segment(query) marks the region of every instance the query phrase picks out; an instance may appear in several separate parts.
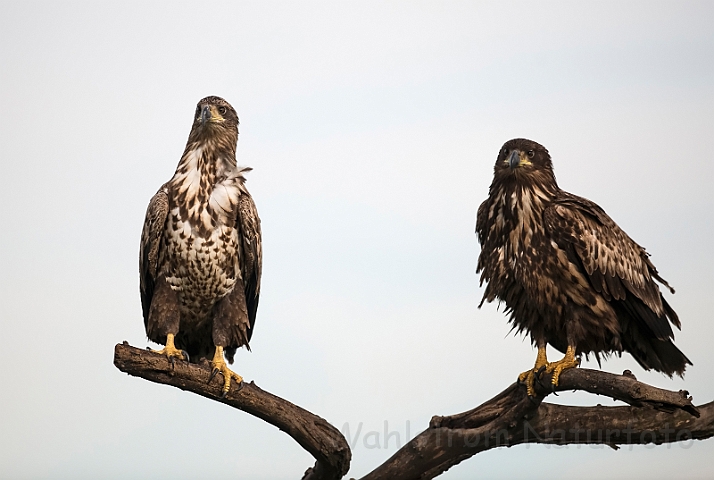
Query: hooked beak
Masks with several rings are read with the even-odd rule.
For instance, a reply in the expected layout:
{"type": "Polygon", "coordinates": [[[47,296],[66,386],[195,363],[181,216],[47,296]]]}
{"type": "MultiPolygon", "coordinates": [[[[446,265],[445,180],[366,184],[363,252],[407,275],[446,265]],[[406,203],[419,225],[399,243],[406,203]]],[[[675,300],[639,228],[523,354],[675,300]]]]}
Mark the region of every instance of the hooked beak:
{"type": "Polygon", "coordinates": [[[510,155],[508,160],[508,164],[511,170],[515,169],[516,168],[520,165],[521,159],[521,152],[518,150],[513,150],[510,155]]]}
{"type": "Polygon", "coordinates": [[[202,108],[200,115],[200,122],[203,126],[204,125],[209,121],[210,121],[212,117],[211,110],[209,105],[204,105],[202,108]]]}

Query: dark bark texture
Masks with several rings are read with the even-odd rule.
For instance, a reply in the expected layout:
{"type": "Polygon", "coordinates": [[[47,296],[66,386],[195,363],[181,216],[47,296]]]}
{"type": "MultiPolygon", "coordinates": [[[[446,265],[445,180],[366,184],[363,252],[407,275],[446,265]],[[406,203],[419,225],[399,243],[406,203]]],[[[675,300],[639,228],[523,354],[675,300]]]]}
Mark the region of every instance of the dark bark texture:
{"type": "Polygon", "coordinates": [[[575,407],[542,403],[543,398],[553,392],[550,382],[550,375],[542,375],[540,384],[536,383],[537,398],[528,398],[524,385],[514,383],[498,395],[480,406],[460,414],[444,417],[436,416],[432,418],[428,429],[419,434],[383,464],[365,476],[362,480],[401,479],[431,479],[476,454],[494,448],[511,446],[523,443],[570,444],[604,444],[616,449],[621,444],[657,444],[708,438],[714,435],[714,401],[696,408],[686,391],[674,392],[657,388],[637,381],[628,370],[622,375],[578,368],[563,371],[556,391],[583,390],[627,402],[629,406],[597,407],[575,407]]]}
{"type": "Polygon", "coordinates": [[[127,344],[116,344],[114,355],[114,364],[120,371],[158,383],[170,385],[237,408],[264,420],[288,434],[316,459],[315,466],[308,469],[303,478],[305,480],[329,480],[342,478],[348,471],[351,458],[351,451],[343,435],[334,427],[325,420],[281,398],[261,389],[253,383],[244,383],[240,388],[234,381],[226,397],[221,398],[223,379],[221,373],[209,383],[210,367],[178,361],[171,365],[166,356],[153,352],[132,347],[127,344]]]}
{"type": "MultiPolygon", "coordinates": [[[[602,444],[616,449],[623,444],[656,444],[708,439],[714,435],[714,402],[695,407],[687,391],[668,391],[639,382],[629,371],[616,375],[604,372],[577,368],[564,371],[556,391],[582,390],[623,401],[627,406],[574,407],[542,403],[543,399],[553,392],[548,374],[544,374],[536,385],[537,397],[527,397],[525,386],[514,383],[494,398],[471,410],[455,415],[433,417],[428,428],[416,436],[384,463],[361,480],[396,480],[431,479],[476,454],[494,448],[511,446],[523,443],[541,443],[557,445],[578,444],[602,444]]],[[[120,344],[115,347],[114,363],[121,371],[159,383],[171,385],[229,405],[261,418],[286,432],[315,457],[316,465],[305,472],[303,480],[340,479],[349,471],[351,452],[343,435],[325,420],[289,402],[262,390],[251,382],[240,388],[234,383],[225,398],[221,398],[222,381],[208,382],[210,371],[208,367],[177,361],[173,367],[163,355],[120,344]]]]}

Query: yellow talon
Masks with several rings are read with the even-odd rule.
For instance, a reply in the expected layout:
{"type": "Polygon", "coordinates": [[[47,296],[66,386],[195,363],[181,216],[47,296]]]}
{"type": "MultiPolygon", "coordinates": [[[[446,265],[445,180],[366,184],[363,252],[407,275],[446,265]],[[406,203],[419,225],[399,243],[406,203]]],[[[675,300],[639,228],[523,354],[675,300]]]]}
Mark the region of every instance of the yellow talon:
{"type": "Polygon", "coordinates": [[[230,389],[231,379],[235,379],[239,385],[243,382],[243,378],[228,368],[223,357],[223,347],[219,346],[216,346],[213,359],[211,363],[213,368],[209,381],[219,372],[223,375],[224,383],[222,396],[225,396],[230,389]]]}
{"type": "Polygon", "coordinates": [[[575,356],[575,350],[573,346],[568,346],[564,358],[556,362],[549,363],[546,368],[546,372],[552,373],[552,385],[557,386],[559,382],[559,377],[563,370],[570,368],[578,367],[580,362],[575,356]]]}
{"type": "Polygon", "coordinates": [[[174,342],[174,334],[167,334],[166,343],[164,348],[160,350],[150,350],[153,352],[165,355],[167,356],[171,364],[173,365],[173,358],[177,358],[189,361],[188,354],[185,352],[176,348],[174,342]]]}
{"type": "Polygon", "coordinates": [[[535,380],[535,376],[541,368],[548,365],[545,347],[538,347],[538,353],[534,368],[521,373],[518,378],[519,383],[525,383],[527,388],[527,395],[531,397],[535,396],[534,384],[535,380]]]}

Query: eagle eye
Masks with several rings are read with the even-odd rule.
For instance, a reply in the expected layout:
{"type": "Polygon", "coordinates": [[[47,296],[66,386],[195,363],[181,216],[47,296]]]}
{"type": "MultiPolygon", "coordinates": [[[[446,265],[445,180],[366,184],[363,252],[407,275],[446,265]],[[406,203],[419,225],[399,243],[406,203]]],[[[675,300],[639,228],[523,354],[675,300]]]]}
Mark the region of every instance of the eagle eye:
{"type": "Polygon", "coordinates": [[[527,153],[527,155],[529,158],[533,158],[535,153],[533,150],[529,150],[527,153]]]}
{"type": "Polygon", "coordinates": [[[225,115],[227,111],[226,107],[222,106],[220,108],[219,106],[219,111],[221,115],[225,115]]]}

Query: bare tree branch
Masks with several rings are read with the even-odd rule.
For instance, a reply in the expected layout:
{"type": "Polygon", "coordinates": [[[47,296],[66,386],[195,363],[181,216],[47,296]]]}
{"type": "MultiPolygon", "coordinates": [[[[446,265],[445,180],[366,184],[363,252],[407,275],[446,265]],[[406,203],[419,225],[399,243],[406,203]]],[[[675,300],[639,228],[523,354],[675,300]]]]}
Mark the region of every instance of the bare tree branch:
{"type": "Polygon", "coordinates": [[[361,480],[382,480],[431,479],[471,456],[490,449],[524,443],[573,444],[604,444],[615,448],[621,444],[656,444],[714,437],[714,401],[696,408],[686,391],[674,392],[661,389],[639,382],[627,371],[621,376],[599,371],[578,368],[564,371],[556,391],[583,390],[616,398],[632,405],[613,407],[574,407],[540,403],[550,392],[550,375],[544,375],[540,385],[536,385],[537,398],[533,399],[527,397],[524,386],[514,383],[497,396],[478,407],[463,413],[446,417],[433,417],[427,430],[419,434],[383,464],[361,480]]]}
{"type": "Polygon", "coordinates": [[[132,347],[125,343],[115,345],[114,364],[120,371],[158,383],[168,384],[226,404],[260,418],[286,432],[316,459],[315,466],[307,470],[303,480],[336,480],[342,478],[348,471],[351,458],[351,451],[343,435],[334,427],[325,420],[281,398],[261,389],[252,382],[239,388],[234,382],[225,398],[221,398],[223,381],[221,376],[209,383],[210,369],[199,365],[178,361],[172,367],[166,356],[153,352],[132,347]]]}
{"type": "MultiPolygon", "coordinates": [[[[566,444],[600,444],[616,448],[623,444],[656,444],[707,439],[714,436],[714,402],[695,407],[687,391],[673,392],[638,382],[628,370],[622,375],[578,368],[563,371],[557,391],[582,390],[620,400],[630,405],[610,407],[577,407],[541,403],[552,391],[550,375],[545,374],[536,385],[537,398],[527,398],[525,386],[514,383],[494,398],[471,410],[453,416],[433,417],[428,428],[410,441],[383,464],[361,480],[396,480],[431,479],[464,460],[489,449],[526,443],[566,444]]],[[[306,471],[302,480],[340,479],[348,472],[351,456],[350,448],[342,434],[325,420],[287,401],[262,390],[251,382],[239,389],[234,383],[226,398],[221,398],[222,381],[208,382],[210,371],[206,366],[176,362],[173,369],[165,356],[125,345],[116,345],[114,363],[122,371],[159,383],[171,385],[229,405],[261,418],[286,432],[315,457],[315,466],[306,471]]]]}

